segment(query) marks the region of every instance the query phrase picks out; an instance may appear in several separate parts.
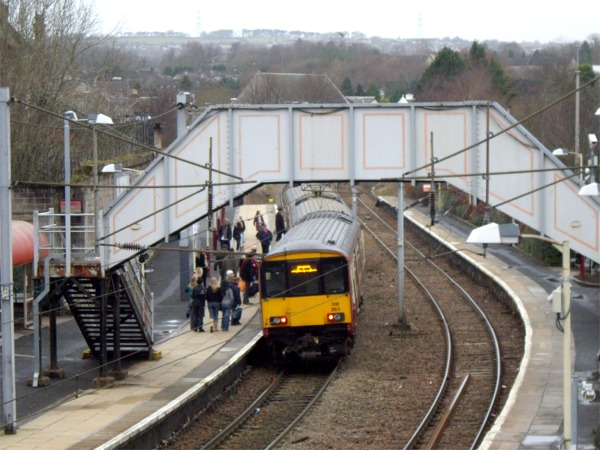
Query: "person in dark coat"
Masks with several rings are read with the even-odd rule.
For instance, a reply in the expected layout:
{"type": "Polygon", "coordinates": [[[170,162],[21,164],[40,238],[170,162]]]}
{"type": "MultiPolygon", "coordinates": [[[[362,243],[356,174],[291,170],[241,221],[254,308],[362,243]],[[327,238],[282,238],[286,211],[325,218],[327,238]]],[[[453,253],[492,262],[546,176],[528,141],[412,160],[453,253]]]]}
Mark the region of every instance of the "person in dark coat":
{"type": "Polygon", "coordinates": [[[244,233],[246,228],[244,221],[240,215],[234,226],[233,233],[233,238],[236,243],[236,251],[240,251],[240,247],[241,248],[244,242],[244,233]]]}
{"type": "Polygon", "coordinates": [[[214,277],[211,277],[209,283],[206,293],[208,307],[210,318],[212,322],[211,326],[214,331],[218,331],[219,327],[218,318],[221,307],[222,294],[218,280],[214,277]]]}
{"type": "Polygon", "coordinates": [[[258,233],[260,231],[265,224],[264,220],[260,211],[258,209],[253,220],[253,223],[258,233]]]}
{"type": "Polygon", "coordinates": [[[282,213],[280,209],[278,209],[275,219],[276,223],[276,241],[278,241],[282,238],[286,231],[285,225],[285,221],[282,213]]]}
{"type": "Polygon", "coordinates": [[[202,270],[202,284],[204,284],[204,286],[207,286],[207,278],[209,274],[208,262],[207,259],[206,254],[203,250],[199,250],[199,252],[196,257],[195,260],[195,267],[197,268],[201,268],[202,270]]]}
{"type": "Polygon", "coordinates": [[[254,289],[257,283],[258,271],[258,263],[255,257],[256,253],[256,249],[252,248],[245,258],[241,260],[240,267],[240,277],[244,282],[245,285],[243,297],[243,304],[250,305],[251,289],[254,289]]]}
{"type": "Polygon", "coordinates": [[[230,325],[241,325],[241,322],[240,322],[242,314],[241,299],[241,294],[240,289],[238,285],[239,279],[236,277],[232,277],[230,284],[233,290],[234,296],[234,301],[232,307],[231,321],[230,325]]]}
{"type": "Polygon", "coordinates": [[[273,234],[265,224],[262,229],[257,233],[256,237],[260,241],[262,249],[262,254],[266,254],[269,252],[270,246],[273,238],[273,234]]]}
{"type": "Polygon", "coordinates": [[[204,332],[203,326],[204,316],[206,305],[206,289],[202,283],[197,284],[192,288],[191,303],[191,309],[190,326],[192,331],[204,332]]]}
{"type": "Polygon", "coordinates": [[[215,269],[219,274],[221,280],[225,279],[227,271],[231,271],[234,273],[236,273],[239,264],[237,260],[236,256],[233,252],[229,251],[221,251],[216,254],[215,265],[215,269]]]}
{"type": "Polygon", "coordinates": [[[230,250],[230,242],[232,238],[232,228],[228,219],[224,219],[223,224],[219,227],[219,231],[218,235],[219,235],[220,248],[223,250],[230,250]]]}

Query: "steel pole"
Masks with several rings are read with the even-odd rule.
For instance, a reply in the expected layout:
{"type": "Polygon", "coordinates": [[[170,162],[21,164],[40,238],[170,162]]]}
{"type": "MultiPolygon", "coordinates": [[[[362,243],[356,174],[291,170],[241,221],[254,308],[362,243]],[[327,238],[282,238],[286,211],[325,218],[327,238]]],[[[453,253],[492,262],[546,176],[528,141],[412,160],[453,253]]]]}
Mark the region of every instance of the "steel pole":
{"type": "Polygon", "coordinates": [[[398,240],[397,244],[398,248],[397,250],[398,264],[397,268],[398,286],[398,322],[401,324],[405,323],[404,292],[404,227],[403,184],[401,181],[398,185],[398,191],[397,195],[398,199],[397,220],[397,230],[398,240]]]}
{"type": "Polygon", "coordinates": [[[562,313],[564,318],[563,353],[563,374],[564,432],[565,450],[571,450],[571,431],[571,351],[571,303],[570,262],[570,248],[569,241],[562,241],[562,248],[563,291],[563,309],[562,313]]]}
{"type": "Polygon", "coordinates": [[[0,242],[1,246],[0,269],[0,285],[2,314],[1,318],[2,344],[2,390],[3,400],[2,409],[5,434],[16,434],[15,366],[14,327],[14,306],[12,244],[12,208],[10,187],[11,178],[10,131],[9,88],[0,88],[0,242]]]}
{"type": "Polygon", "coordinates": [[[93,149],[93,191],[94,213],[94,250],[97,255],[99,255],[99,246],[98,241],[99,233],[98,229],[99,223],[98,219],[99,209],[98,186],[98,157],[97,138],[96,125],[92,123],[93,149]]]}
{"type": "Polygon", "coordinates": [[[65,277],[71,277],[71,190],[70,185],[71,181],[70,152],[70,125],[69,121],[65,119],[64,122],[64,170],[65,186],[64,190],[65,198],[65,267],[65,277]]]}

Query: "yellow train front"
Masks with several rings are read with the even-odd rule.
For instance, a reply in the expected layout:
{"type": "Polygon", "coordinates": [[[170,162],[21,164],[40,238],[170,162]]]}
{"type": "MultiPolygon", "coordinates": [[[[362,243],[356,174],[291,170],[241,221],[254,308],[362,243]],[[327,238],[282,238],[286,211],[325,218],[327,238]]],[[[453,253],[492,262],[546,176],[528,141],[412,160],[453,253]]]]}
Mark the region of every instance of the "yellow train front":
{"type": "Polygon", "coordinates": [[[314,192],[313,188],[293,188],[286,192],[288,218],[292,223],[286,234],[263,259],[260,268],[261,302],[264,339],[278,358],[314,352],[324,356],[348,355],[355,340],[357,317],[362,300],[362,277],[364,266],[364,251],[361,227],[337,195],[320,189],[314,192]],[[301,215],[297,210],[301,206],[301,215]]]}

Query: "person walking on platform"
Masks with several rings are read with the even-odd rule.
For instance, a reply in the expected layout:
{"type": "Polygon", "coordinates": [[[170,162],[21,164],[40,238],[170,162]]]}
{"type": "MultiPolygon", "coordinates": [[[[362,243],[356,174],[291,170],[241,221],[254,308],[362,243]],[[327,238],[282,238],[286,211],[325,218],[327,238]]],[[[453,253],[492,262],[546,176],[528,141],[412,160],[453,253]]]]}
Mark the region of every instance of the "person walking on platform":
{"type": "Polygon", "coordinates": [[[188,296],[188,302],[187,307],[186,318],[190,318],[191,314],[192,294],[193,289],[197,284],[197,278],[196,274],[195,274],[191,276],[188,286],[185,289],[185,291],[188,296]]]}
{"type": "Polygon", "coordinates": [[[233,271],[228,270],[225,278],[221,280],[221,294],[222,298],[221,303],[222,316],[221,329],[223,331],[228,331],[230,322],[231,311],[235,300],[235,296],[234,291],[232,284],[234,277],[233,271]]]}
{"type": "Polygon", "coordinates": [[[197,279],[197,283],[206,286],[205,282],[205,278],[204,269],[200,267],[196,267],[195,271],[194,272],[194,277],[195,275],[197,279]]]}
{"type": "Polygon", "coordinates": [[[262,249],[262,254],[268,254],[273,237],[272,233],[265,224],[255,237],[260,241],[262,249]]]}
{"type": "Polygon", "coordinates": [[[241,325],[242,308],[241,305],[242,304],[241,299],[241,294],[240,289],[238,285],[239,279],[236,277],[232,277],[231,286],[233,290],[234,296],[234,301],[232,307],[231,321],[231,325],[241,325]]]}
{"type": "Polygon", "coordinates": [[[211,277],[209,281],[209,285],[206,292],[207,302],[209,314],[210,318],[212,322],[211,329],[218,332],[219,327],[218,325],[219,313],[221,306],[222,295],[219,283],[216,277],[211,277]]]}
{"type": "Polygon", "coordinates": [[[258,209],[254,218],[253,223],[258,233],[260,231],[265,224],[261,213],[258,209]]]}
{"type": "Polygon", "coordinates": [[[240,251],[240,248],[242,248],[244,243],[244,234],[246,227],[241,215],[235,223],[233,231],[233,237],[236,243],[236,251],[240,251]]]}
{"type": "Polygon", "coordinates": [[[252,248],[245,258],[241,260],[240,269],[240,276],[244,283],[245,284],[243,298],[243,304],[249,305],[252,304],[249,299],[257,292],[258,286],[257,282],[258,270],[258,263],[255,257],[256,253],[256,249],[252,248]]]}
{"type": "Polygon", "coordinates": [[[202,284],[204,284],[204,286],[207,286],[207,278],[209,274],[209,273],[206,255],[204,251],[200,250],[198,254],[195,258],[195,267],[197,268],[201,268],[202,270],[202,284]]]}
{"type": "Polygon", "coordinates": [[[196,283],[192,290],[191,311],[190,324],[191,330],[199,332],[204,332],[203,326],[204,316],[206,304],[206,290],[205,286],[201,283],[196,283]]]}
{"type": "Polygon", "coordinates": [[[282,213],[280,209],[278,209],[275,220],[276,224],[276,241],[278,241],[282,238],[286,231],[285,226],[285,221],[282,213]]]}
{"type": "Polygon", "coordinates": [[[219,236],[220,248],[223,250],[230,250],[231,246],[230,247],[230,242],[232,238],[232,228],[230,223],[228,219],[224,219],[223,224],[219,228],[219,236]]]}
{"type": "Polygon", "coordinates": [[[236,255],[230,251],[222,251],[216,254],[215,270],[218,270],[221,279],[225,279],[227,271],[230,271],[235,274],[237,270],[237,265],[240,263],[237,263],[236,255]]]}

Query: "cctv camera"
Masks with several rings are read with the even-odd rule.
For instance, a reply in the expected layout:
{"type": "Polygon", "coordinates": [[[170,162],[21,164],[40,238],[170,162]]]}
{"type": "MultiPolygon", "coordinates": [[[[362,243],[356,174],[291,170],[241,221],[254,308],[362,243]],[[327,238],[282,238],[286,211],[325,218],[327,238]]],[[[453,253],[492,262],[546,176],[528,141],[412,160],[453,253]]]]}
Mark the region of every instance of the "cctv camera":
{"type": "Polygon", "coordinates": [[[598,141],[598,140],[595,134],[588,134],[588,138],[589,144],[591,147],[595,147],[597,145],[598,141]]]}

